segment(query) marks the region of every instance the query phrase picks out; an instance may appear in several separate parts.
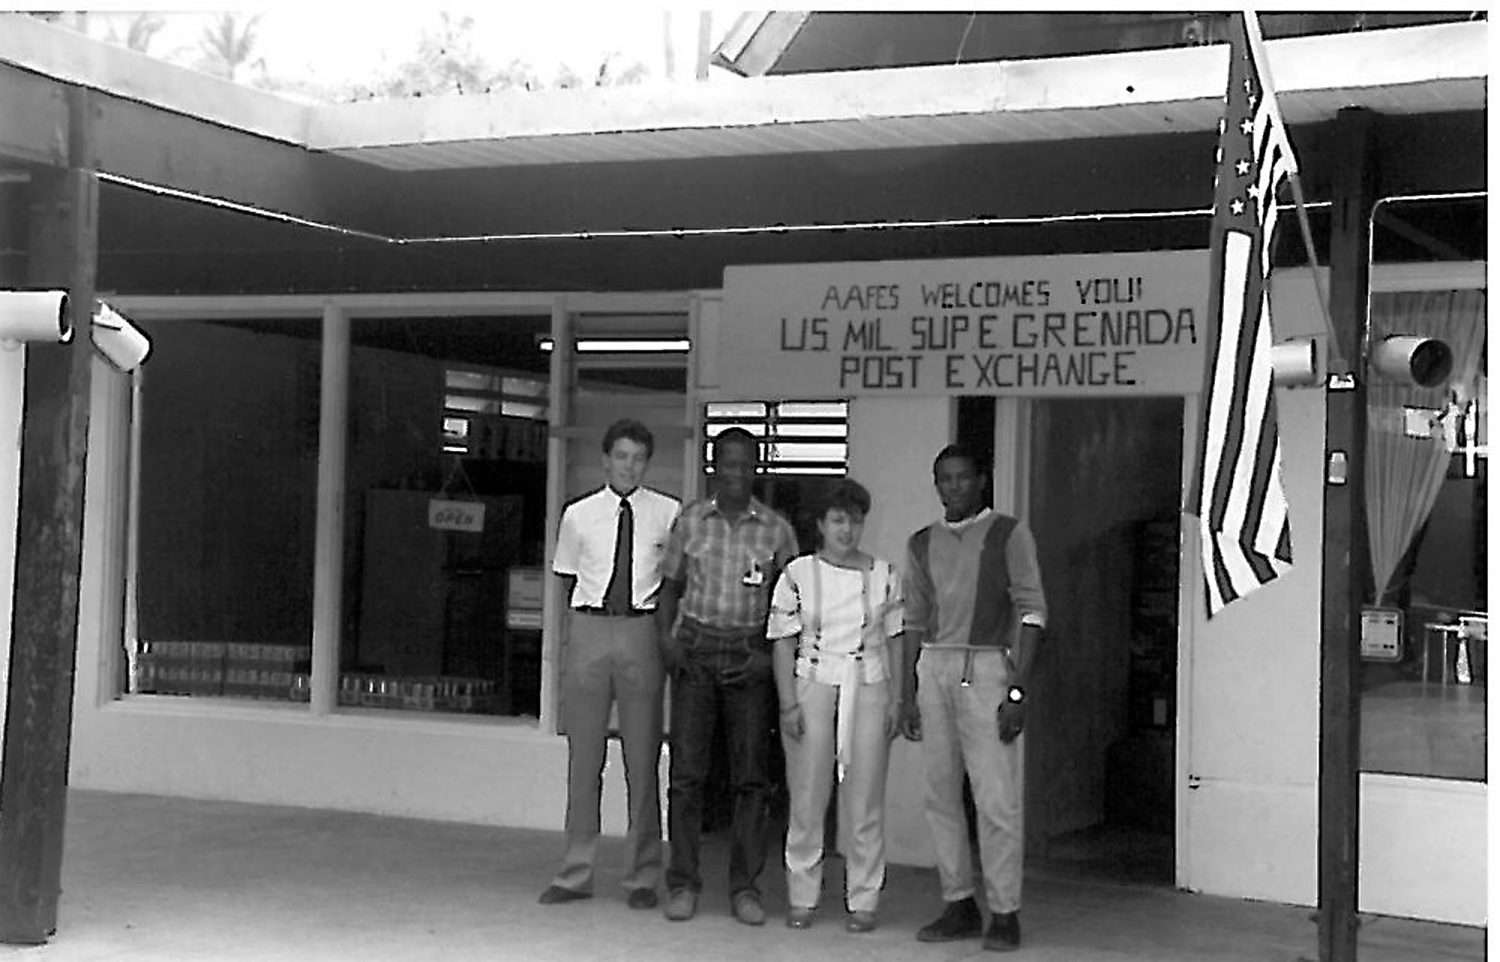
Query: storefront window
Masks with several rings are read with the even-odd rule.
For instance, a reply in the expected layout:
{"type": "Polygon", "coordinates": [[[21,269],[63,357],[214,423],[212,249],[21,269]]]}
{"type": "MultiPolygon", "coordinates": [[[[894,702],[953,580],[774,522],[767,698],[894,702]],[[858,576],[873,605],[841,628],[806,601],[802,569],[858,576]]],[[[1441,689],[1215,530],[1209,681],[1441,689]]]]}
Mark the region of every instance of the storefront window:
{"type": "Polygon", "coordinates": [[[1443,339],[1453,351],[1453,374],[1439,387],[1423,388],[1371,376],[1366,486],[1377,603],[1364,613],[1365,652],[1362,698],[1362,767],[1367,771],[1472,780],[1485,780],[1487,673],[1486,441],[1485,292],[1481,290],[1382,292],[1371,296],[1371,341],[1396,332],[1443,339]]]}
{"type": "Polygon", "coordinates": [[[134,492],[137,536],[134,542],[132,630],[126,644],[130,692],[191,697],[307,701],[311,638],[320,368],[319,326],[313,322],[231,323],[174,322],[145,325],[154,343],[150,364],[138,372],[138,483],[134,492]]]}
{"type": "Polygon", "coordinates": [[[547,456],[547,357],[537,345],[551,318],[540,317],[352,319],[345,488],[344,584],[338,703],[341,708],[495,715],[540,715],[541,608],[547,456]]]}

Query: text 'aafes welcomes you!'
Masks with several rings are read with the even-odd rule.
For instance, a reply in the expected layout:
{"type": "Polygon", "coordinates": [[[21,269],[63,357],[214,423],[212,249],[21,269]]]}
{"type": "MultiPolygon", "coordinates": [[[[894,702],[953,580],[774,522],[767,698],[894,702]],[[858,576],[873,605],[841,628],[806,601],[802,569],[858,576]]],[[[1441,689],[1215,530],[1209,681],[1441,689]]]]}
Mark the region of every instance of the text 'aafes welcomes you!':
{"type": "Polygon", "coordinates": [[[780,351],[837,353],[839,390],[914,390],[939,386],[946,391],[1041,387],[1131,386],[1137,383],[1135,365],[1141,350],[1166,345],[1196,345],[1200,336],[1194,307],[1149,305],[1143,277],[1080,278],[1063,291],[1048,278],[919,284],[912,290],[899,283],[829,286],[815,311],[780,318],[780,351]],[[940,384],[923,384],[932,377],[940,384]]]}

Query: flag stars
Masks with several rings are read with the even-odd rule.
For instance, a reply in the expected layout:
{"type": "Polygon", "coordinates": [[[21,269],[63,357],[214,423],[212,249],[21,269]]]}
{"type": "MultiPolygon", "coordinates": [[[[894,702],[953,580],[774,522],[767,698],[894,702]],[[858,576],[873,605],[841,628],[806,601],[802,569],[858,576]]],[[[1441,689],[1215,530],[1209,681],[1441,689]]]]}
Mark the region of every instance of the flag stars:
{"type": "Polygon", "coordinates": [[[1242,133],[1248,136],[1252,134],[1254,130],[1253,122],[1248,116],[1240,123],[1239,128],[1242,133]]]}
{"type": "Polygon", "coordinates": [[[1239,198],[1236,198],[1231,201],[1230,208],[1232,214],[1237,216],[1242,215],[1245,211],[1246,206],[1244,201],[1239,198]]]}
{"type": "Polygon", "coordinates": [[[1247,176],[1250,171],[1251,165],[1248,159],[1241,158],[1235,163],[1235,168],[1237,176],[1247,176]]]}

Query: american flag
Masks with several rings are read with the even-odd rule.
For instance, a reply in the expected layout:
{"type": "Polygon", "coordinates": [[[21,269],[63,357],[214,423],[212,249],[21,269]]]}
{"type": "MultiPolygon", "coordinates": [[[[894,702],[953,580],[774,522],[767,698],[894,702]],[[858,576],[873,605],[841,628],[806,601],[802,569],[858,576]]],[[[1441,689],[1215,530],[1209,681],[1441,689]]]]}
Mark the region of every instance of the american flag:
{"type": "Polygon", "coordinates": [[[1282,480],[1281,451],[1272,381],[1270,312],[1266,284],[1277,212],[1276,191],[1296,170],[1296,163],[1273,95],[1258,60],[1259,25],[1248,12],[1233,18],[1225,117],[1220,126],[1211,243],[1210,303],[1217,334],[1209,352],[1199,461],[1197,503],[1203,569],[1210,616],[1289,569],[1292,560],[1288,508],[1282,480]]]}

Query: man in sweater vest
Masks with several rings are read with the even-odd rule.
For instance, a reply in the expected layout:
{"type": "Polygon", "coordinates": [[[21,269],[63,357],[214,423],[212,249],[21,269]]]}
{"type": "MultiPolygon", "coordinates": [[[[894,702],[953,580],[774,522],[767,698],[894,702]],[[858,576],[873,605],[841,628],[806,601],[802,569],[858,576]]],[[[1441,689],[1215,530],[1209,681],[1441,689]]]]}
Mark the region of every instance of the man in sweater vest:
{"type": "Polygon", "coordinates": [[[984,936],[984,948],[1002,951],[1018,948],[1023,852],[1023,731],[1026,713],[1026,682],[1045,627],[1046,609],[1034,539],[1025,523],[982,506],[987,474],[971,452],[952,444],[938,453],[932,470],[945,518],[914,533],[909,540],[906,573],[906,667],[902,674],[902,734],[921,743],[925,774],[925,813],[933,835],[945,912],[917,933],[918,941],[937,942],[984,936]],[[961,784],[967,770],[975,803],[980,857],[990,921],[987,930],[976,902],[961,784]]]}

